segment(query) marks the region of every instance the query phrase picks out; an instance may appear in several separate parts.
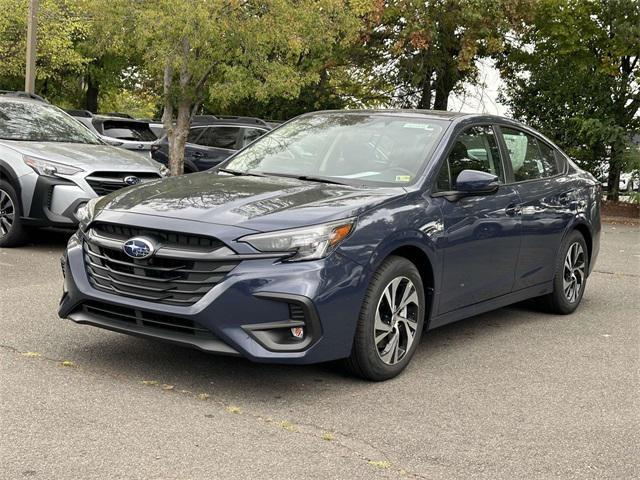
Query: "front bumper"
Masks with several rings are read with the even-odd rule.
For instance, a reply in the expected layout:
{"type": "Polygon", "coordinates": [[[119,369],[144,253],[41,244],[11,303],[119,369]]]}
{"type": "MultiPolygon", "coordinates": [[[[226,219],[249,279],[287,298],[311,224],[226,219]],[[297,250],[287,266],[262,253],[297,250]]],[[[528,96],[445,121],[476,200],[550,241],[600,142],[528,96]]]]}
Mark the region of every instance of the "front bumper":
{"type": "Polygon", "coordinates": [[[50,177],[33,174],[27,177],[34,182],[27,191],[31,191],[29,214],[22,219],[27,225],[38,226],[74,227],[78,224],[75,215],[78,208],[96,195],[93,191],[86,191],[72,181],[58,177],[50,177]]]}
{"type": "Polygon", "coordinates": [[[243,259],[225,278],[193,305],[185,306],[169,305],[126,297],[98,290],[93,287],[86,272],[82,240],[74,234],[62,261],[65,278],[64,294],[60,304],[59,315],[80,324],[88,324],[123,333],[176,343],[213,353],[241,356],[259,362],[302,364],[322,362],[347,357],[351,350],[356,324],[366,287],[367,274],[363,267],[335,253],[320,261],[285,263],[272,258],[243,259]],[[302,325],[306,334],[302,339],[294,338],[290,328],[302,325]]]}

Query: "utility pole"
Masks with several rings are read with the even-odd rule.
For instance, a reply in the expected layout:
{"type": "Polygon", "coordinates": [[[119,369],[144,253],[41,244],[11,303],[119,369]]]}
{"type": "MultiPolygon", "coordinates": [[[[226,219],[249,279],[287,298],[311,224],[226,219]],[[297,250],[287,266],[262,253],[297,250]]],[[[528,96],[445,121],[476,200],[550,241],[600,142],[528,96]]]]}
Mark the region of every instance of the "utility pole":
{"type": "Polygon", "coordinates": [[[37,18],[38,14],[39,0],[30,0],[29,5],[27,36],[26,61],[25,91],[29,93],[35,93],[36,60],[37,40],[37,18]]]}

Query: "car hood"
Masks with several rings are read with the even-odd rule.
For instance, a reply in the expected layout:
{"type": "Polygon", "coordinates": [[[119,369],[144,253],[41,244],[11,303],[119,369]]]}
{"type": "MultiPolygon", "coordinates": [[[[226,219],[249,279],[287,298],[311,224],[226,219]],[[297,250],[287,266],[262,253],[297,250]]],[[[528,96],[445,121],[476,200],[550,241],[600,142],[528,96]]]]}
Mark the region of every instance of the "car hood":
{"type": "Polygon", "coordinates": [[[364,188],[329,184],[272,176],[267,177],[235,176],[209,171],[156,181],[111,194],[98,204],[96,216],[104,209],[108,210],[191,220],[215,224],[230,225],[258,231],[267,231],[309,225],[352,216],[392,198],[406,193],[403,188],[364,188]]]}
{"type": "Polygon", "coordinates": [[[157,171],[158,167],[157,163],[136,153],[108,145],[83,144],[79,143],[45,142],[4,141],[1,143],[21,154],[36,157],[80,168],[87,171],[96,170],[116,170],[133,171],[142,169],[157,171]]]}

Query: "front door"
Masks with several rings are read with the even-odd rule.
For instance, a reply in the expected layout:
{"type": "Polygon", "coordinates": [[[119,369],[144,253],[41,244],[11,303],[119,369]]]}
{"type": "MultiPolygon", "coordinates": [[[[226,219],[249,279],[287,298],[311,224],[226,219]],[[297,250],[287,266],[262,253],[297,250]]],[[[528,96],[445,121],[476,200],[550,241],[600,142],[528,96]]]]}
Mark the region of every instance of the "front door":
{"type": "Polygon", "coordinates": [[[442,314],[486,300],[510,293],[513,288],[520,245],[521,225],[519,215],[520,197],[514,188],[505,184],[505,171],[494,129],[489,125],[469,127],[457,137],[440,172],[437,191],[455,190],[455,180],[460,172],[467,169],[483,171],[497,175],[500,183],[498,191],[491,194],[465,197],[452,201],[441,196],[437,197],[441,204],[444,232],[444,240],[441,245],[443,260],[442,282],[438,313],[442,314]]]}

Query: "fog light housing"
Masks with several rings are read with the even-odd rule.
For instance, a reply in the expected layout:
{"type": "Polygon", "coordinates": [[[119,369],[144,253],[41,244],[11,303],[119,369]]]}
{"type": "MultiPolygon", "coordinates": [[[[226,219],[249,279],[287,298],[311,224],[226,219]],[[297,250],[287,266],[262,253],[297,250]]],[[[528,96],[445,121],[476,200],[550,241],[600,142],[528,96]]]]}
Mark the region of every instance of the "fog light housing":
{"type": "Polygon", "coordinates": [[[322,334],[322,330],[317,312],[311,300],[307,297],[299,295],[265,292],[253,293],[256,298],[287,304],[288,308],[288,318],[283,315],[283,319],[278,321],[254,324],[242,325],[243,330],[254,340],[267,350],[275,352],[297,352],[305,350],[318,341],[322,334]]]}
{"type": "Polygon", "coordinates": [[[298,339],[300,339],[304,338],[304,328],[302,327],[293,327],[292,329],[291,327],[291,332],[292,336],[298,339]]]}

